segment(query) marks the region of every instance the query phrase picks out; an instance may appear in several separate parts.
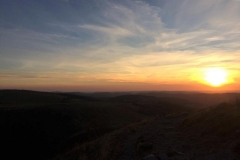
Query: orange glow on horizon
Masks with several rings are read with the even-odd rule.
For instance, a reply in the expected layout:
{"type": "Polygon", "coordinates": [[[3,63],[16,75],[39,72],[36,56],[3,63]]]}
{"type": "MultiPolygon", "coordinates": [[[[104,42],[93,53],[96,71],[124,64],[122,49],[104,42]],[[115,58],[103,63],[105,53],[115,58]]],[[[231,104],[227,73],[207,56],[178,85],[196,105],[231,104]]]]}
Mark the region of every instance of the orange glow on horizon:
{"type": "Polygon", "coordinates": [[[102,73],[91,75],[86,74],[79,76],[79,74],[71,73],[73,74],[63,74],[51,73],[51,75],[44,75],[49,78],[40,78],[44,76],[39,76],[35,78],[21,77],[21,76],[12,78],[7,76],[1,80],[0,89],[24,89],[46,91],[75,91],[84,92],[107,91],[153,91],[208,91],[213,92],[236,91],[239,89],[239,72],[234,70],[230,67],[224,66],[224,68],[208,68],[200,67],[192,68],[188,67],[181,70],[175,68],[171,68],[167,67],[162,69],[157,68],[143,68],[141,74],[136,71],[130,74],[114,73],[110,74],[102,73]]]}

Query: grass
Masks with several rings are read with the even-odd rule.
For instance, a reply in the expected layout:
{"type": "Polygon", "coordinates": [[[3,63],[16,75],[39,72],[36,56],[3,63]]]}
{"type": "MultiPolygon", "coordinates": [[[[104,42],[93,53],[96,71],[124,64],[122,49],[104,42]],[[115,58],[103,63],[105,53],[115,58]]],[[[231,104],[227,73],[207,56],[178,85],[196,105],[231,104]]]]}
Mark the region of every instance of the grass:
{"type": "Polygon", "coordinates": [[[177,113],[193,110],[183,104],[177,104],[168,99],[163,100],[156,97],[142,96],[123,96],[108,100],[97,100],[93,98],[75,95],[70,95],[66,93],[54,93],[14,90],[0,90],[0,127],[3,132],[0,133],[1,146],[4,148],[3,153],[12,152],[13,159],[18,159],[22,157],[26,159],[50,159],[58,154],[68,152],[58,157],[60,159],[116,159],[116,156],[120,150],[119,145],[127,135],[136,133],[138,128],[147,123],[144,119],[148,119],[155,116],[164,116],[174,112],[177,113]],[[37,158],[34,156],[40,154],[37,158]]]}
{"type": "Polygon", "coordinates": [[[212,147],[215,150],[224,149],[228,149],[240,156],[240,104],[238,100],[234,102],[222,103],[214,107],[197,111],[196,113],[192,114],[182,122],[182,126],[181,129],[185,129],[188,133],[190,133],[189,137],[195,137],[200,142],[212,147]]]}
{"type": "MultiPolygon", "coordinates": [[[[59,156],[54,159],[57,160],[94,160],[98,159],[99,160],[114,159],[118,159],[119,154],[121,154],[122,144],[126,137],[127,136],[134,133],[133,130],[136,131],[144,125],[145,125],[150,121],[153,119],[148,119],[146,120],[142,120],[142,121],[131,124],[107,134],[104,135],[94,140],[81,144],[76,145],[75,147],[64,154],[59,156]]],[[[143,147],[146,146],[143,143],[143,147]]]]}
{"type": "MultiPolygon", "coordinates": [[[[110,132],[127,124],[147,118],[148,116],[135,112],[130,104],[124,104],[101,101],[97,101],[81,97],[64,94],[37,92],[31,91],[5,90],[0,92],[0,127],[2,131],[0,134],[1,145],[3,153],[0,158],[9,152],[13,153],[7,157],[10,159],[18,159],[22,157],[26,159],[48,159],[73,147],[75,143],[79,144],[96,139],[110,132]]],[[[99,140],[95,145],[100,146],[105,143],[99,140]]],[[[108,138],[106,141],[110,141],[108,138]]]]}
{"type": "Polygon", "coordinates": [[[201,133],[202,136],[206,135],[223,136],[231,136],[236,131],[240,129],[240,106],[230,103],[223,103],[214,107],[202,110],[201,110],[190,116],[183,121],[182,125],[200,133],[201,133]]]}

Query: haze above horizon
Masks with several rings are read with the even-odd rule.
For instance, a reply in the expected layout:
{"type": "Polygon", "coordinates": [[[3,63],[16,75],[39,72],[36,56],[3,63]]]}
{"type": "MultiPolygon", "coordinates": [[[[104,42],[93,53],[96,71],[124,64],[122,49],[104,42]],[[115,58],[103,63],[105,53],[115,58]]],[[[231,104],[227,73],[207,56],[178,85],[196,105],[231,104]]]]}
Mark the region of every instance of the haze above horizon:
{"type": "Polygon", "coordinates": [[[135,0],[100,0],[26,0],[20,1],[16,0],[0,1],[0,89],[12,88],[17,89],[72,91],[88,92],[93,91],[150,91],[154,90],[169,91],[210,91],[214,92],[233,91],[239,91],[240,85],[240,6],[240,1],[234,0],[135,0]]]}

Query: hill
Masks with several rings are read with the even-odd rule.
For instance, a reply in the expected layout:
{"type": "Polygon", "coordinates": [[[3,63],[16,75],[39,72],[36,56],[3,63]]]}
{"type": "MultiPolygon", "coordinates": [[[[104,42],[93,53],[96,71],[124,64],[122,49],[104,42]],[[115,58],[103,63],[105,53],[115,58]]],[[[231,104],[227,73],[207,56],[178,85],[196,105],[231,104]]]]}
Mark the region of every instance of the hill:
{"type": "Polygon", "coordinates": [[[140,113],[153,116],[153,115],[156,116],[156,115],[161,116],[172,113],[177,113],[188,112],[193,110],[196,109],[192,103],[186,100],[180,100],[182,99],[163,97],[165,98],[152,96],[146,95],[124,95],[115,97],[109,99],[109,101],[121,103],[129,103],[134,105],[135,106],[135,111],[140,113]]]}
{"type": "Polygon", "coordinates": [[[79,101],[90,101],[90,102],[94,101],[98,101],[97,99],[87,96],[81,95],[77,95],[65,93],[61,93],[43,92],[34,91],[24,90],[0,90],[0,105],[2,104],[6,105],[7,103],[8,105],[15,104],[30,104],[32,103],[37,104],[56,103],[65,103],[72,100],[79,101]]]}
{"type": "Polygon", "coordinates": [[[183,129],[185,129],[192,132],[191,133],[191,134],[208,140],[215,141],[215,145],[222,146],[226,147],[236,153],[240,155],[240,107],[239,102],[235,103],[222,103],[213,107],[201,110],[198,111],[186,118],[182,123],[183,129]]]}
{"type": "Polygon", "coordinates": [[[97,99],[91,97],[74,95],[66,93],[58,93],[40,92],[20,90],[2,90],[0,93],[1,102],[0,107],[0,127],[3,132],[0,133],[1,147],[4,148],[2,157],[6,156],[10,159],[17,159],[20,157],[27,159],[50,159],[56,155],[72,147],[76,144],[95,139],[103,135],[127,124],[147,118],[149,116],[138,113],[133,110],[134,106],[130,104],[124,104],[95,100],[97,99]],[[13,154],[8,154],[10,152],[13,154]]]}
{"type": "MultiPolygon", "coordinates": [[[[185,151],[181,144],[186,143],[192,148],[189,152],[188,157],[193,158],[196,151],[200,157],[208,155],[210,141],[215,139],[218,146],[230,145],[234,142],[238,143],[238,134],[240,126],[239,122],[240,110],[239,103],[230,101],[240,95],[236,93],[218,94],[212,94],[176,92],[154,92],[106,93],[101,97],[100,93],[80,93],[41,92],[21,90],[0,90],[0,125],[2,132],[0,132],[1,148],[4,148],[0,158],[7,157],[10,159],[34,159],[38,160],[63,159],[113,159],[125,157],[130,148],[133,159],[140,159],[147,154],[154,153],[160,149],[165,151],[164,149],[173,145],[173,138],[178,143],[175,149],[185,151]],[[150,141],[153,145],[152,150],[138,150],[140,143],[139,141],[150,141]],[[197,137],[196,141],[188,141],[188,136],[197,137]],[[205,147],[204,152],[198,152],[196,147],[205,147]],[[219,105],[213,105],[224,100],[228,101],[219,105]],[[207,143],[198,145],[198,141],[207,143]],[[164,134],[165,137],[160,137],[164,134]]],[[[232,146],[239,146],[235,144],[232,146]]]]}
{"type": "Polygon", "coordinates": [[[120,160],[131,159],[141,160],[144,159],[148,160],[155,159],[164,159],[168,160],[172,159],[183,160],[188,159],[211,160],[236,160],[240,159],[240,136],[239,131],[240,123],[240,106],[235,104],[223,103],[212,107],[202,109],[188,115],[182,114],[175,114],[167,115],[164,117],[155,117],[151,119],[132,124],[103,136],[95,140],[80,144],[62,155],[55,158],[55,160],[75,160],[79,159],[83,160],[96,159],[102,160],[107,159],[116,159],[120,160]]]}
{"type": "Polygon", "coordinates": [[[240,97],[240,93],[207,93],[189,92],[147,92],[145,93],[141,93],[141,94],[158,97],[161,98],[174,98],[188,101],[195,105],[195,107],[203,108],[204,107],[212,106],[216,105],[220,103],[233,101],[235,99],[239,97],[240,97]]]}

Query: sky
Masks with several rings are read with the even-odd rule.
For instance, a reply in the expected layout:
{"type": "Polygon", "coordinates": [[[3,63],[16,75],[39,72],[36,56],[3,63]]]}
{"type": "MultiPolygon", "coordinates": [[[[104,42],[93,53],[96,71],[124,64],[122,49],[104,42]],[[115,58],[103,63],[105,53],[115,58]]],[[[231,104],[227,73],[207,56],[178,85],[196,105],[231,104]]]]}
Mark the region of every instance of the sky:
{"type": "Polygon", "coordinates": [[[153,90],[222,91],[239,90],[240,86],[240,9],[240,0],[118,0],[0,0],[0,89],[26,89],[52,91],[78,91],[82,92],[105,91],[134,91],[153,90]],[[226,69],[228,76],[227,83],[219,87],[208,86],[204,80],[204,70],[215,67],[226,69]]]}

